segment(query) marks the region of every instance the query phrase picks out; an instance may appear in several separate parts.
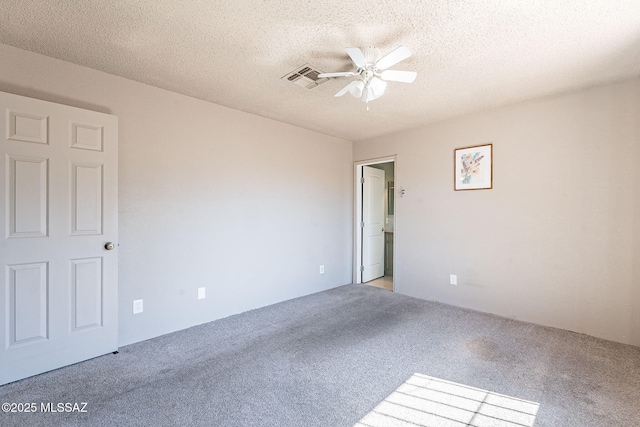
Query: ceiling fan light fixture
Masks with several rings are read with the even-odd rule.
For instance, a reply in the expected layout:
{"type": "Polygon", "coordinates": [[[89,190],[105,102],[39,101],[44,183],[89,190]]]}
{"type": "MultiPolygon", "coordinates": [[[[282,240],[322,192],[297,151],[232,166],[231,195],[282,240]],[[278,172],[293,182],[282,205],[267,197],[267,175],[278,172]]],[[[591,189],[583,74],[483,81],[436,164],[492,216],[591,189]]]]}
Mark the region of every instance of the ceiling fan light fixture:
{"type": "Polygon", "coordinates": [[[363,93],[361,100],[366,103],[374,99],[373,91],[371,87],[367,85],[363,93]]]}
{"type": "Polygon", "coordinates": [[[349,89],[351,95],[357,98],[360,98],[363,94],[363,92],[365,88],[365,82],[362,80],[358,80],[354,82],[349,89]]]}
{"type": "Polygon", "coordinates": [[[370,82],[369,85],[372,89],[375,96],[376,94],[376,98],[383,95],[385,91],[387,86],[386,82],[376,77],[373,77],[370,82]]]}
{"type": "Polygon", "coordinates": [[[376,99],[383,95],[385,91],[387,83],[375,77],[371,77],[365,84],[365,85],[361,100],[366,103],[376,99]]]}

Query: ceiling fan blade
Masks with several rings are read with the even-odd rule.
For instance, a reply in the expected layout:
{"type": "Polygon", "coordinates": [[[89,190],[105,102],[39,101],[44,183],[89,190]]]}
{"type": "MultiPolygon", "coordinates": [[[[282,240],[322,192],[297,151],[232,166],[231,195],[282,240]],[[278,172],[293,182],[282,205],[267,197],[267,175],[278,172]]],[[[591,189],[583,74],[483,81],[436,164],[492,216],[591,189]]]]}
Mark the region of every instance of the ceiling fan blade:
{"type": "Polygon", "coordinates": [[[357,86],[357,85],[360,80],[356,80],[352,82],[351,82],[337,93],[333,96],[335,97],[339,97],[345,94],[350,91],[351,88],[357,86]]]}
{"type": "Polygon", "coordinates": [[[417,73],[410,71],[385,70],[379,75],[384,80],[391,81],[408,83],[412,83],[416,79],[417,73]]]}
{"type": "Polygon", "coordinates": [[[324,78],[343,77],[352,76],[358,74],[354,72],[334,72],[332,73],[322,73],[318,75],[318,78],[324,78]]]}
{"type": "Polygon", "coordinates": [[[357,68],[365,68],[366,66],[366,61],[364,56],[360,48],[354,47],[352,48],[346,48],[346,50],[348,54],[357,68]]]}
{"type": "Polygon", "coordinates": [[[376,67],[380,70],[384,70],[394,65],[411,56],[410,50],[405,46],[400,46],[388,54],[383,57],[376,63],[376,67]]]}

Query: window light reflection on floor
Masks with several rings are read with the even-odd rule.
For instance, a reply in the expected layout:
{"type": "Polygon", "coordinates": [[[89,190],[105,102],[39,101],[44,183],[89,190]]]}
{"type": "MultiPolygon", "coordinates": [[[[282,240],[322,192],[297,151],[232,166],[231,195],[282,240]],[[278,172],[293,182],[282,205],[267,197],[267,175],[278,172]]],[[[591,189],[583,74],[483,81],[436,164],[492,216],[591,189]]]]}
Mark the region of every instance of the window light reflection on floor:
{"type": "Polygon", "coordinates": [[[436,378],[416,373],[358,422],[354,427],[460,427],[464,426],[483,427],[532,427],[540,404],[436,378]]]}

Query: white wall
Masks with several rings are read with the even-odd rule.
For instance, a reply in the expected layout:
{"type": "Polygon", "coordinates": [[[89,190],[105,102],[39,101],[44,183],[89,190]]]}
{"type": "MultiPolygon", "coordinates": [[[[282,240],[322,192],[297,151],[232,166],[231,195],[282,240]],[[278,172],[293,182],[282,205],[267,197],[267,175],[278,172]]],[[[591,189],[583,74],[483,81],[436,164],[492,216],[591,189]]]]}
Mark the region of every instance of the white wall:
{"type": "Polygon", "coordinates": [[[0,44],[0,90],[117,115],[119,119],[119,262],[120,346],[236,313],[351,282],[352,144],[348,142],[177,94],[0,44]],[[135,316],[130,313],[133,299],[144,299],[144,313],[135,316]],[[207,299],[197,301],[197,287],[206,286],[207,299]],[[325,275],[318,275],[319,264],[325,265],[325,275]]]}
{"type": "Polygon", "coordinates": [[[429,127],[382,137],[354,144],[354,161],[397,154],[396,170],[395,289],[401,293],[640,346],[640,78],[629,81],[556,97],[539,100],[440,123],[429,127]],[[494,146],[494,186],[492,190],[453,192],[453,148],[488,143],[494,146]],[[458,274],[458,286],[449,285],[449,274],[458,274]],[[401,187],[407,191],[404,197],[397,196],[401,187]]]}

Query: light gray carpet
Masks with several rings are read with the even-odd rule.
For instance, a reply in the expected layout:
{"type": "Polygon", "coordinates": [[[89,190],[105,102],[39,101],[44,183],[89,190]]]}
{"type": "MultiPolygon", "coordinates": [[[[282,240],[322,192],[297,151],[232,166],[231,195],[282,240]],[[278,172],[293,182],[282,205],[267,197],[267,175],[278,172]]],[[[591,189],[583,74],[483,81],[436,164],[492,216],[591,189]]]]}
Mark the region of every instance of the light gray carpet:
{"type": "Polygon", "coordinates": [[[121,348],[118,355],[109,355],[0,387],[1,402],[87,402],[87,413],[0,413],[1,426],[56,426],[60,425],[121,426],[353,426],[416,373],[540,404],[534,426],[539,427],[640,426],[640,349],[555,329],[547,328],[403,296],[365,285],[350,285],[263,308],[121,348]]]}

